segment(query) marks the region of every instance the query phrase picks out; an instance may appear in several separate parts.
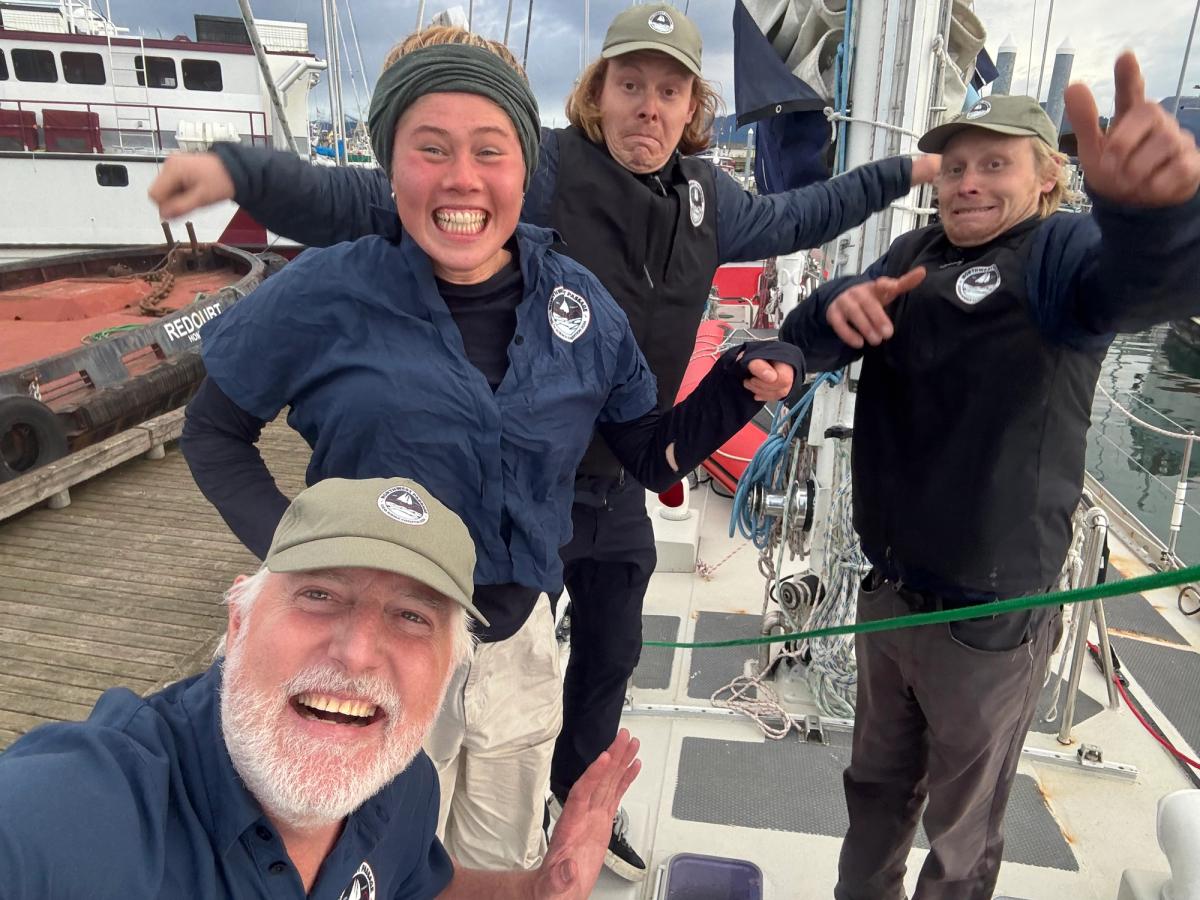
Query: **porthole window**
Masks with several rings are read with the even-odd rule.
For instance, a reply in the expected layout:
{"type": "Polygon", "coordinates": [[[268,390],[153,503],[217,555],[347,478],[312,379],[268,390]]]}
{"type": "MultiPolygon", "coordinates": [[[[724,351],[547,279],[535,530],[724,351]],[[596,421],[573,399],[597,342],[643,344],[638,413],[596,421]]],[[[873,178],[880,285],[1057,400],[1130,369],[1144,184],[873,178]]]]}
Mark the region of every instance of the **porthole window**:
{"type": "Polygon", "coordinates": [[[80,84],[102,85],[106,83],[105,71],[102,57],[98,53],[65,51],[60,56],[64,80],[69,83],[80,84]]]}
{"type": "Polygon", "coordinates": [[[52,83],[58,81],[53,52],[46,50],[38,50],[18,48],[11,51],[14,73],[18,81],[52,83]]]}
{"type": "Polygon", "coordinates": [[[139,86],[146,86],[153,88],[175,89],[178,83],[175,62],[172,58],[151,56],[144,57],[138,54],[135,58],[136,77],[139,86]]]}
{"type": "Polygon", "coordinates": [[[184,59],[181,64],[184,86],[187,90],[220,92],[223,87],[220,63],[214,60],[184,59]]]}

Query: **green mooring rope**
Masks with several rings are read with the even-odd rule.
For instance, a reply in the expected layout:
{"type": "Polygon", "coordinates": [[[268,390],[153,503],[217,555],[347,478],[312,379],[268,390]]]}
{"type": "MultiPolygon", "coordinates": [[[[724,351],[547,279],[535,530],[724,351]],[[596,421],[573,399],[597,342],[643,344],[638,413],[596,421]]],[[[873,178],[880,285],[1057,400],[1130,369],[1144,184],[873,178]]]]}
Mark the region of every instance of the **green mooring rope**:
{"type": "Polygon", "coordinates": [[[964,620],[1040,607],[1070,604],[1131,594],[1200,581],[1200,564],[1180,569],[1077,589],[1002,600],[959,609],[912,614],[868,622],[828,627],[786,634],[716,641],[691,642],[643,641],[644,647],[685,648],[713,648],[797,641],[814,638],[883,631],[964,620]]]}

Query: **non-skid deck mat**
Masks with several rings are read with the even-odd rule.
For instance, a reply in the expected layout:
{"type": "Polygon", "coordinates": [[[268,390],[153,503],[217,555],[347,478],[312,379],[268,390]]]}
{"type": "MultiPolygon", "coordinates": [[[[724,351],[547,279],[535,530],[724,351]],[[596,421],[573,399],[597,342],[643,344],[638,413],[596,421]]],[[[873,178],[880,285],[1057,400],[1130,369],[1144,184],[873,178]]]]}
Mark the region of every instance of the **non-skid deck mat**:
{"type": "MultiPolygon", "coordinates": [[[[828,745],[804,744],[792,736],[782,741],[745,742],[684,737],[671,815],[678,819],[727,826],[734,826],[843,837],[848,827],[841,777],[850,755],[850,734],[833,732],[828,745]]],[[[1011,795],[1005,821],[1006,844],[1003,857],[1005,861],[1077,872],[1078,864],[1032,777],[1019,773],[1011,795]]],[[[914,845],[925,849],[930,845],[921,829],[914,845]]]]}
{"type": "MultiPolygon", "coordinates": [[[[745,660],[757,657],[758,648],[754,646],[736,646],[717,648],[701,648],[692,651],[687,694],[692,698],[708,698],[717,690],[743,674],[745,660]]],[[[700,642],[755,637],[760,633],[761,617],[752,615],[701,611],[697,620],[694,640],[700,642]]]]}
{"type": "MultiPolygon", "coordinates": [[[[1029,730],[1046,734],[1056,734],[1060,729],[1067,696],[1067,679],[1058,679],[1057,670],[1041,693],[1034,720],[1029,730]],[[1048,722],[1044,719],[1051,707],[1056,681],[1062,684],[1058,700],[1056,717],[1048,722]]],[[[1075,726],[1103,710],[1104,706],[1080,689],[1077,695],[1075,713],[1072,721],[1075,726]]]]}
{"type": "MultiPolygon", "coordinates": [[[[1110,631],[1130,632],[1186,646],[1187,642],[1179,633],[1153,606],[1142,594],[1135,594],[1128,596],[1108,599],[1104,601],[1105,618],[1110,631]]],[[[1108,571],[1108,581],[1113,583],[1125,579],[1111,564],[1108,571]]]]}
{"type": "MultiPolygon", "coordinates": [[[[653,647],[643,647],[638,665],[633,674],[633,684],[636,689],[665,689],[669,687],[675,650],[671,648],[653,647]]],[[[680,618],[676,616],[650,615],[642,616],[642,635],[644,641],[678,641],[680,618]]]]}
{"type": "Polygon", "coordinates": [[[1200,679],[1200,654],[1190,650],[1176,649],[1133,639],[1114,637],[1112,643],[1123,666],[1133,677],[1141,688],[1158,707],[1194,751],[1200,751],[1200,706],[1196,694],[1200,679]]]}

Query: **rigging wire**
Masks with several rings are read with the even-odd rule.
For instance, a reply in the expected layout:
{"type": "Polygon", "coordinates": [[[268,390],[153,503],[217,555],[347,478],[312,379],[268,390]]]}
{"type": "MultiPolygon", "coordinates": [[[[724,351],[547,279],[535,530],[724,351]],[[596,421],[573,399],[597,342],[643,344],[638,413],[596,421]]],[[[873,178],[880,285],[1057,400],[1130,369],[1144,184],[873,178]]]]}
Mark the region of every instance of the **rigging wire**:
{"type": "MultiPolygon", "coordinates": [[[[347,59],[350,78],[355,99],[355,104],[358,114],[359,128],[365,119],[360,94],[353,64],[349,62],[350,58],[349,49],[345,37],[345,30],[341,27],[340,20],[336,31],[341,43],[343,51],[347,59]]],[[[340,9],[335,5],[334,14],[340,18],[340,9]]],[[[361,73],[361,53],[360,55],[360,75],[361,73]]],[[[347,146],[347,155],[350,150],[347,146]]],[[[358,126],[354,131],[358,132],[358,126]]]]}

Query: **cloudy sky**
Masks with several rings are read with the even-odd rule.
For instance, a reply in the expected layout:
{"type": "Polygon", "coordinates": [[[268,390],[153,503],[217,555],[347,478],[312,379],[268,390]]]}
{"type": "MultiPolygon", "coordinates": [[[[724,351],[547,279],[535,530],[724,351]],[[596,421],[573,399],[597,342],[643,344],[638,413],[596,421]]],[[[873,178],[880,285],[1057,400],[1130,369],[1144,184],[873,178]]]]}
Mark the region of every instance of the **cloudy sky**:
{"type": "MultiPolygon", "coordinates": [[[[1112,99],[1111,64],[1117,52],[1126,46],[1139,54],[1150,94],[1157,99],[1174,95],[1194,6],[1190,0],[975,0],[975,9],[988,30],[987,46],[993,55],[1008,34],[1019,47],[1013,90],[1024,90],[1028,73],[1031,94],[1036,86],[1049,4],[1055,2],[1043,91],[1047,88],[1055,49],[1067,39],[1076,47],[1073,77],[1092,86],[1102,113],[1107,113],[1112,99]]],[[[547,124],[563,124],[563,99],[583,60],[598,54],[608,22],[629,0],[592,0],[585,43],[583,0],[533,0],[533,21],[527,66],[547,124]]],[[[238,0],[110,0],[114,20],[148,36],[193,35],[192,12],[239,16],[238,0]]],[[[354,16],[369,84],[391,43],[416,25],[417,0],[340,0],[345,28],[347,8],[354,16]]],[[[734,0],[682,0],[704,35],[705,75],[721,85],[732,113],[733,81],[731,18],[734,0]]],[[[311,45],[323,57],[320,0],[251,0],[256,18],[308,21],[311,45]]],[[[474,0],[474,29],[494,39],[503,37],[507,0],[474,0]]],[[[529,0],[515,0],[508,44],[521,56],[526,35],[525,18],[529,0]]],[[[1184,94],[1195,94],[1200,83],[1200,39],[1198,35],[1185,79],[1184,94]]],[[[454,3],[466,7],[468,0],[426,0],[426,18],[454,3]]],[[[352,78],[342,77],[347,113],[355,108],[352,78]]],[[[327,109],[324,85],[317,87],[315,103],[327,109]]],[[[364,108],[366,90],[355,62],[354,68],[364,108]]]]}

